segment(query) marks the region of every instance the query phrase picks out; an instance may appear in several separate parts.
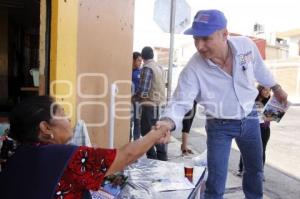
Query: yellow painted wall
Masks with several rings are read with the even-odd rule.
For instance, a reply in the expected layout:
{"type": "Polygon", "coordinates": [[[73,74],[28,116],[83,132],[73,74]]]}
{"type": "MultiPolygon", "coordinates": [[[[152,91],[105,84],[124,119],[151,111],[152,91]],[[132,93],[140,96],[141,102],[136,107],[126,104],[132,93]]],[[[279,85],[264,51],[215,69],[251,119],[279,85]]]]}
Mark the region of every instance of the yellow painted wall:
{"type": "Polygon", "coordinates": [[[79,5],[77,0],[70,0],[66,1],[58,0],[52,0],[51,11],[52,9],[51,18],[51,26],[50,61],[50,95],[54,97],[59,102],[63,105],[66,111],[70,115],[73,125],[76,119],[76,77],[77,55],[77,35],[78,29],[77,25],[78,21],[77,19],[78,13],[78,5],[79,5]]]}
{"type": "Polygon", "coordinates": [[[114,147],[118,147],[123,145],[128,142],[129,138],[131,83],[131,73],[133,42],[133,30],[134,0],[69,0],[65,1],[59,0],[53,0],[52,3],[50,65],[50,94],[56,98],[58,102],[65,103],[65,108],[73,113],[72,116],[73,125],[75,120],[80,119],[84,120],[87,124],[92,143],[96,146],[108,147],[109,102],[110,98],[110,85],[115,82],[118,86],[119,90],[116,100],[115,131],[114,147]],[[71,108],[67,105],[72,104],[71,108]]]}

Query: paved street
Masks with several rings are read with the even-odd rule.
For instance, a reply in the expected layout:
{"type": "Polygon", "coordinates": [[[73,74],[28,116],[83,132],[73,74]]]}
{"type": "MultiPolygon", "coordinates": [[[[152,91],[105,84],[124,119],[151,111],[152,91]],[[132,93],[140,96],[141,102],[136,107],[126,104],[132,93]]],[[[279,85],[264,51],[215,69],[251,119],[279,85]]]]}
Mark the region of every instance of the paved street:
{"type": "MultiPolygon", "coordinates": [[[[266,180],[264,184],[264,188],[265,198],[276,199],[295,199],[300,197],[300,125],[299,121],[300,111],[300,106],[292,106],[288,111],[280,123],[272,123],[271,128],[271,136],[267,148],[267,156],[265,168],[265,174],[266,180]]],[[[243,198],[243,195],[241,185],[241,178],[234,175],[238,166],[239,156],[239,152],[234,142],[233,143],[230,157],[229,166],[228,179],[227,181],[225,198],[232,199],[236,198],[237,199],[243,198]]],[[[204,129],[204,120],[198,117],[194,120],[192,131],[190,135],[189,144],[192,149],[199,153],[203,152],[206,147],[206,137],[204,129]]],[[[179,141],[182,136],[179,132],[174,135],[179,141]]],[[[198,111],[202,112],[199,108],[198,111]]]]}

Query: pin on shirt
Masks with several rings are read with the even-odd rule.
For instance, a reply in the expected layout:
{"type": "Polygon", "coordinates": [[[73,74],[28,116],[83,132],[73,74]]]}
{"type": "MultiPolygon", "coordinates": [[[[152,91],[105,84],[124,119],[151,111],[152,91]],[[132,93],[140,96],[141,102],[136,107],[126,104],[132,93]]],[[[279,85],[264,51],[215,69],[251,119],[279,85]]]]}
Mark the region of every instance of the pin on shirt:
{"type": "Polygon", "coordinates": [[[242,67],[242,70],[245,71],[247,70],[247,64],[252,61],[253,57],[252,59],[252,52],[250,51],[244,54],[240,54],[239,57],[239,62],[242,67]]]}

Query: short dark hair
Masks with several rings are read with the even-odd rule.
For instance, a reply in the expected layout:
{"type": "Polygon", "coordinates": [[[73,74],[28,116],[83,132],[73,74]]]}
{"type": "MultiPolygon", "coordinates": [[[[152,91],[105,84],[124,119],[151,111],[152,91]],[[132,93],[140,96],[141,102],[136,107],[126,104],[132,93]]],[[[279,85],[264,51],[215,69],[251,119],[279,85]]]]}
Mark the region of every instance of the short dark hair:
{"type": "Polygon", "coordinates": [[[141,57],[141,53],[137,52],[133,52],[133,60],[135,60],[139,57],[141,57]]]}
{"type": "MultiPolygon", "coordinates": [[[[259,84],[257,86],[258,93],[259,92],[255,100],[255,101],[259,101],[259,100],[262,96],[262,90],[266,88],[268,88],[263,86],[259,84]]],[[[268,98],[264,98],[263,97],[262,102],[264,106],[270,98],[270,96],[266,97],[268,98]]]]}
{"type": "Polygon", "coordinates": [[[143,48],[141,53],[142,57],[142,59],[146,60],[153,59],[154,55],[153,50],[151,47],[147,46],[143,48]]]}
{"type": "Polygon", "coordinates": [[[57,105],[55,103],[53,98],[49,96],[34,96],[24,100],[14,108],[10,114],[10,129],[8,135],[10,137],[19,143],[32,143],[40,141],[38,137],[39,135],[39,125],[43,120],[49,123],[51,119],[51,115],[55,113],[57,109],[57,105]]]}

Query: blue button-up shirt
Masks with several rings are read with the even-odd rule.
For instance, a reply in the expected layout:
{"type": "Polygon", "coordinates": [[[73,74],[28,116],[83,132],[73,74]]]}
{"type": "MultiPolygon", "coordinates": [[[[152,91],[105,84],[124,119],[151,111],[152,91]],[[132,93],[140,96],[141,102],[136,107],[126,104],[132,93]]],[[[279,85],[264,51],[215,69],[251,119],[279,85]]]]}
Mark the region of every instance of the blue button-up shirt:
{"type": "Polygon", "coordinates": [[[132,91],[133,95],[137,93],[139,89],[140,85],[140,78],[141,68],[136,68],[132,70],[132,84],[133,88],[132,91]]]}

